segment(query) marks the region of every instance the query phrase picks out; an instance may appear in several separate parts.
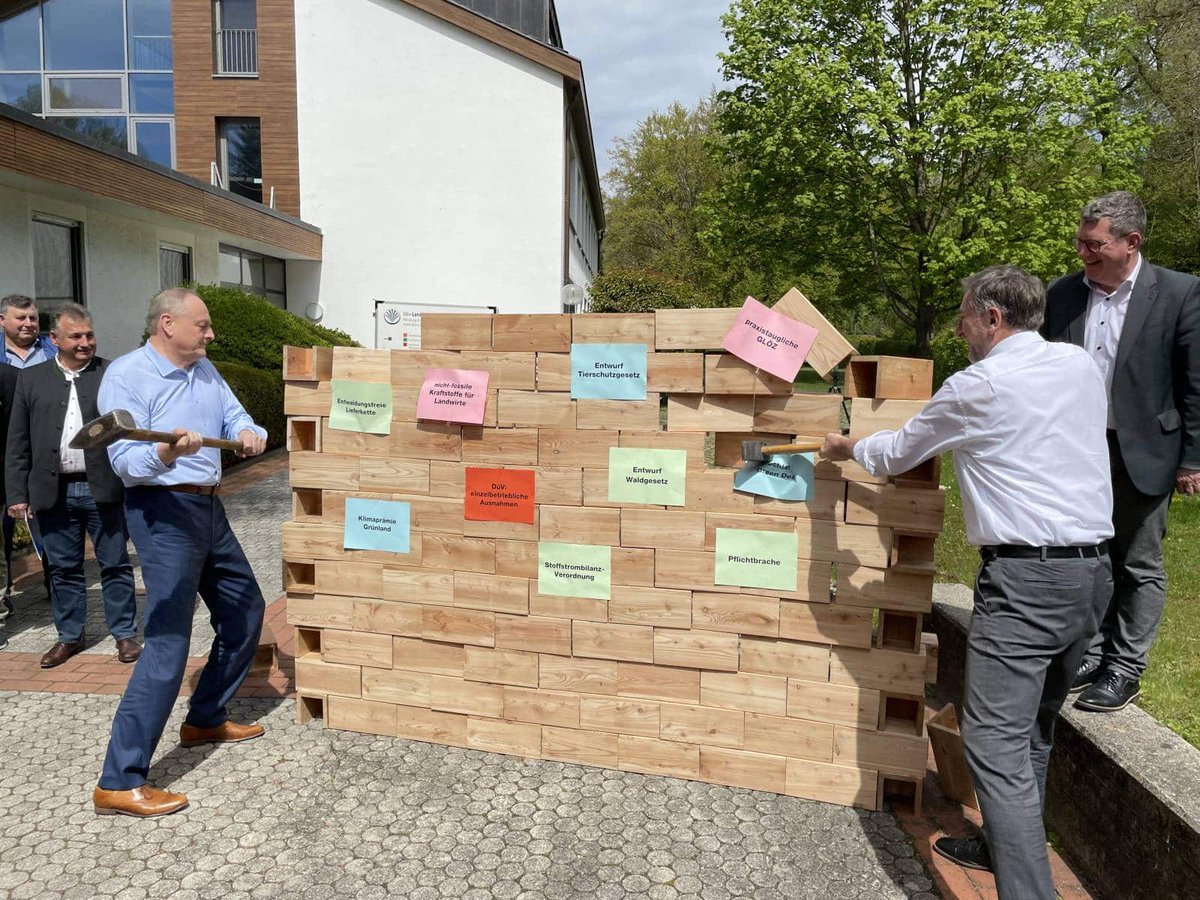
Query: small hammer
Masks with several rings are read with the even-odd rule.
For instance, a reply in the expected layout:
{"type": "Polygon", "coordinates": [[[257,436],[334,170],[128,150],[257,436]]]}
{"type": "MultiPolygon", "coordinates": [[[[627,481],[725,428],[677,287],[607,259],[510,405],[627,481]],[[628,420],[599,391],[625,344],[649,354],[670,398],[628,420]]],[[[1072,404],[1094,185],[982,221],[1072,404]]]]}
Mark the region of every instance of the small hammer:
{"type": "MultiPolygon", "coordinates": [[[[69,446],[74,449],[92,450],[104,448],[119,440],[128,440],[174,444],[184,435],[137,428],[131,412],[121,409],[116,409],[84,425],[71,440],[69,446]]],[[[239,441],[204,437],[202,441],[202,446],[241,453],[244,445],[239,441]]]]}
{"type": "Polygon", "coordinates": [[[794,454],[818,451],[824,442],[819,439],[807,439],[791,444],[764,446],[765,442],[756,440],[745,440],[741,442],[743,459],[747,462],[763,462],[767,456],[778,454],[794,454]]]}

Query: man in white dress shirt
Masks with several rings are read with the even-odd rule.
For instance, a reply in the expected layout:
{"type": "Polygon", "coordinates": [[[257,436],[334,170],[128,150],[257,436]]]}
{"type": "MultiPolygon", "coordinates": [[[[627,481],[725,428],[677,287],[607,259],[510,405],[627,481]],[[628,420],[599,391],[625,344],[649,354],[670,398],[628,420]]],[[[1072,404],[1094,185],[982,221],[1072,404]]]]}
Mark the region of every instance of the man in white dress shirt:
{"type": "Polygon", "coordinates": [[[968,644],[962,735],[984,822],[984,835],[971,839],[941,838],[936,851],[962,865],[995,872],[1000,900],[1055,900],[1042,821],[1046,776],[1055,720],[1113,589],[1105,540],[1112,536],[1112,497],[1105,429],[1107,403],[1103,379],[1086,352],[1072,345],[1046,342],[1037,332],[1044,313],[1045,291],[1040,281],[1014,266],[993,266],[967,279],[956,331],[968,344],[972,365],[949,378],[920,413],[896,431],[882,431],[856,441],[838,434],[828,434],[821,454],[836,461],[853,458],[874,475],[897,475],[936,455],[951,451],[961,490],[968,540],[981,551],[968,644]]]}

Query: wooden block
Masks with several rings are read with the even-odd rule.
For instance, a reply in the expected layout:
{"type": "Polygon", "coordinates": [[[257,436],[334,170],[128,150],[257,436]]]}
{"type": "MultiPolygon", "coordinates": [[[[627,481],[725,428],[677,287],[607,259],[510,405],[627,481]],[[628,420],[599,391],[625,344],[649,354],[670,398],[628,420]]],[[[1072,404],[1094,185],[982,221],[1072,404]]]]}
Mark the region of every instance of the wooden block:
{"type": "Polygon", "coordinates": [[[859,609],[839,604],[814,604],[783,600],[780,606],[779,637],[821,644],[867,647],[871,646],[872,624],[872,614],[870,609],[859,609]]]}
{"type": "Polygon", "coordinates": [[[910,533],[937,533],[941,531],[944,517],[945,489],[927,490],[887,485],[852,483],[847,483],[846,518],[847,523],[892,527],[910,533]]]}
{"type": "Polygon", "coordinates": [[[294,594],[312,594],[316,591],[315,582],[315,560],[295,560],[284,560],[283,567],[283,588],[290,596],[294,594]]]}
{"type": "Polygon", "coordinates": [[[583,506],[588,507],[632,508],[649,509],[662,509],[662,506],[651,504],[636,504],[619,501],[613,501],[609,499],[609,470],[605,468],[601,469],[588,468],[583,470],[583,506]]]}
{"type": "Polygon", "coordinates": [[[663,309],[655,311],[655,350],[720,350],[726,334],[735,321],[739,310],[734,308],[715,309],[663,309]]]}
{"type": "Polygon", "coordinates": [[[742,396],[674,395],[669,395],[667,406],[667,431],[749,431],[755,428],[755,398],[742,396]]]}
{"type": "Polygon", "coordinates": [[[322,629],[296,627],[294,631],[295,653],[296,659],[305,658],[319,660],[321,655],[321,643],[322,629]]]}
{"type": "Polygon", "coordinates": [[[372,456],[382,457],[391,455],[393,448],[392,435],[369,434],[330,428],[328,419],[323,419],[321,429],[322,452],[340,454],[353,457],[372,456]]]}
{"type": "Polygon", "coordinates": [[[756,368],[736,357],[728,354],[704,354],[705,375],[704,392],[708,395],[725,394],[748,395],[792,395],[794,388],[793,383],[756,368]]]}
{"type": "Polygon", "coordinates": [[[742,639],[740,651],[740,667],[743,672],[758,674],[799,677],[822,682],[827,681],[828,676],[830,652],[827,646],[799,643],[792,641],[747,637],[742,639]]]}
{"type": "Polygon", "coordinates": [[[540,392],[569,392],[571,388],[570,365],[570,353],[536,353],[536,389],[540,392]]]}
{"type": "Polygon", "coordinates": [[[920,736],[925,736],[925,699],[922,695],[908,697],[883,693],[881,697],[880,709],[877,730],[882,731],[920,736]]]}
{"type": "Polygon", "coordinates": [[[326,662],[388,669],[392,668],[392,639],[390,635],[328,630],[322,632],[322,660],[326,662]]]}
{"type": "Polygon", "coordinates": [[[365,457],[358,458],[358,487],[364,491],[376,491],[394,493],[427,494],[430,489],[430,461],[417,459],[365,457]]]}
{"type": "Polygon", "coordinates": [[[363,699],[408,706],[429,707],[431,675],[422,672],[399,670],[363,669],[362,694],[363,699]]]}
{"type": "Polygon", "coordinates": [[[861,728],[871,728],[877,721],[881,704],[881,694],[877,690],[817,682],[802,675],[798,678],[788,678],[787,716],[861,728]]]}
{"type": "Polygon", "coordinates": [[[813,483],[813,491],[808,500],[803,502],[784,501],[761,496],[754,496],[752,506],[754,513],[765,516],[781,516],[836,521],[841,521],[844,517],[847,486],[845,482],[816,479],[813,483]]]}
{"type": "Polygon", "coordinates": [[[654,629],[650,627],[575,620],[572,626],[572,642],[573,654],[578,657],[606,659],[648,663],[655,661],[654,629]]]}
{"type": "Polygon", "coordinates": [[[382,599],[386,600],[444,606],[453,606],[453,576],[451,572],[434,569],[396,567],[383,567],[382,580],[382,599]]]}
{"type": "Polygon", "coordinates": [[[733,476],[730,471],[716,469],[703,472],[688,473],[686,479],[686,505],[689,510],[702,510],[706,512],[725,513],[751,513],[754,508],[754,495],[733,491],[733,476]]]}
{"type": "Polygon", "coordinates": [[[389,384],[391,375],[391,352],[387,350],[379,350],[356,347],[341,346],[333,348],[333,356],[331,376],[333,380],[341,380],[382,384],[389,384]]]}
{"type": "MultiPolygon", "coordinates": [[[[578,506],[582,504],[582,468],[577,467],[565,468],[541,466],[535,468],[535,501],[539,504],[548,504],[570,506],[578,506]]],[[[541,442],[539,438],[539,459],[541,454],[541,442]]]]}
{"type": "Polygon", "coordinates": [[[479,371],[487,371],[489,375],[489,389],[535,390],[535,354],[531,352],[508,352],[464,351],[456,364],[449,367],[479,371]]]}
{"type": "Polygon", "coordinates": [[[436,534],[423,534],[422,539],[424,565],[430,568],[486,573],[493,573],[495,569],[495,542],[482,539],[436,534]]]}
{"type": "Polygon", "coordinates": [[[693,593],[692,610],[693,627],[712,631],[775,637],[780,635],[780,600],[776,598],[743,594],[707,592],[698,591],[693,593]]]}
{"type": "MultiPolygon", "coordinates": [[[[703,432],[655,431],[621,431],[619,446],[648,449],[673,449],[687,451],[687,472],[707,470],[705,443],[707,435],[703,432]]],[[[607,455],[604,461],[600,468],[607,468],[607,455]]]]}
{"type": "Polygon", "coordinates": [[[431,674],[462,678],[465,665],[465,647],[458,645],[434,642],[415,638],[393,637],[393,662],[395,669],[422,672],[431,674]]]}
{"type": "Polygon", "coordinates": [[[298,691],[323,695],[335,694],[350,697],[359,697],[361,692],[361,667],[354,665],[342,665],[331,663],[308,657],[297,657],[296,662],[296,686],[298,691]]]}
{"type": "Polygon", "coordinates": [[[897,430],[923,409],[925,405],[925,400],[894,400],[859,398],[851,403],[850,424],[850,436],[856,439],[868,436],[882,430],[897,430]]]}
{"type": "Polygon", "coordinates": [[[831,576],[831,564],[819,561],[798,560],[797,575],[797,591],[790,592],[716,584],[714,580],[714,554],[706,551],[655,550],[655,587],[685,589],[724,593],[739,593],[804,600],[808,602],[829,602],[829,580],[831,576]]]}
{"type": "Polygon", "coordinates": [[[927,400],[932,394],[933,362],[927,359],[884,356],[856,356],[849,360],[846,367],[845,386],[845,396],[853,398],[927,400]]]}
{"type": "Polygon", "coordinates": [[[500,649],[513,649],[565,656],[571,655],[571,620],[522,615],[496,614],[495,646],[500,649]]]}
{"type": "Polygon", "coordinates": [[[867,607],[913,612],[926,612],[932,609],[933,574],[911,574],[860,566],[839,566],[837,593],[837,603],[842,606],[867,607]]]}
{"type": "Polygon", "coordinates": [[[606,695],[616,695],[618,682],[618,665],[616,661],[584,659],[541,654],[539,662],[539,687],[544,690],[569,691],[606,695]]]}
{"type": "Polygon", "coordinates": [[[355,457],[328,453],[306,452],[290,453],[288,458],[290,483],[293,488],[316,488],[346,491],[358,489],[359,485],[359,460],[355,457]]]}
{"type": "Polygon", "coordinates": [[[502,427],[572,429],[576,428],[576,411],[574,403],[569,396],[561,394],[500,390],[499,395],[498,425],[502,427]]]}
{"type": "Polygon", "coordinates": [[[306,520],[320,519],[323,511],[323,493],[321,489],[311,488],[297,488],[292,491],[293,511],[293,520],[299,521],[306,520]]]}
{"type": "MultiPolygon", "coordinates": [[[[936,536],[931,534],[911,534],[895,531],[893,535],[890,567],[893,571],[911,574],[932,574],[936,572],[935,557],[936,536]]],[[[860,564],[883,567],[882,563],[865,561],[860,564]]]]}
{"type": "Polygon", "coordinates": [[[286,448],[289,453],[302,452],[321,452],[321,418],[314,416],[294,416],[287,420],[286,448]]]}
{"type": "Polygon", "coordinates": [[[538,464],[538,433],[535,429],[515,428],[485,429],[474,426],[468,426],[463,429],[462,452],[462,462],[477,466],[532,466],[538,464]]]}
{"type": "Polygon", "coordinates": [[[618,735],[599,732],[551,727],[542,727],[542,754],[544,758],[568,763],[609,768],[616,768],[618,764],[618,735]]]}
{"type": "Polygon", "coordinates": [[[557,466],[607,468],[610,448],[618,446],[618,434],[610,431],[590,431],[586,433],[570,430],[543,429],[538,432],[536,459],[542,466],[557,466]]]}
{"type": "Polygon", "coordinates": [[[409,503],[410,527],[414,531],[461,535],[464,527],[463,506],[461,501],[404,494],[357,491],[352,494],[344,491],[325,491],[325,518],[340,523],[344,522],[346,500],[350,498],[383,499],[409,503]]]}
{"type": "Polygon", "coordinates": [[[583,695],[580,699],[580,728],[629,735],[655,737],[660,733],[659,702],[635,699],[624,699],[583,695]]]}
{"type": "Polygon", "coordinates": [[[287,559],[324,560],[349,560],[357,562],[376,562],[384,560],[405,565],[420,565],[422,556],[422,542],[420,533],[412,534],[410,542],[410,552],[406,554],[380,551],[345,550],[342,545],[344,541],[344,526],[338,522],[327,523],[323,521],[318,524],[307,522],[284,522],[282,526],[282,542],[283,556],[287,559]]]}
{"type": "Polygon", "coordinates": [[[462,679],[433,675],[430,684],[431,707],[438,711],[501,719],[503,714],[504,698],[504,690],[502,686],[469,681],[462,679]]]}
{"type": "Polygon", "coordinates": [[[289,595],[287,601],[287,623],[292,625],[350,630],[354,627],[354,601],[347,598],[328,595],[317,595],[309,597],[297,595],[289,595]]]}
{"type": "Polygon", "coordinates": [[[777,715],[786,715],[787,679],[783,677],[745,673],[733,674],[710,672],[701,672],[701,705],[777,715]]]}
{"type": "Polygon", "coordinates": [[[745,463],[742,453],[742,442],[746,440],[762,441],[766,446],[791,443],[794,436],[790,434],[780,433],[747,432],[719,432],[715,434],[714,449],[714,466],[741,469],[745,463]]]}
{"type": "Polygon", "coordinates": [[[494,612],[426,606],[423,610],[423,638],[429,640],[488,647],[494,646],[495,625],[494,612]]]}
{"type": "Polygon", "coordinates": [[[575,506],[554,506],[542,505],[540,509],[539,540],[606,545],[616,545],[621,543],[621,510],[614,508],[587,508],[575,506]]]}
{"type": "Polygon", "coordinates": [[[934,456],[919,464],[914,468],[898,475],[891,479],[892,483],[905,488],[916,488],[928,490],[935,490],[940,488],[941,470],[941,456],[934,456]]]}
{"type": "Polygon", "coordinates": [[[612,585],[643,586],[653,586],[655,582],[655,551],[650,549],[628,548],[612,548],[612,585]]]}
{"type": "Polygon", "coordinates": [[[508,686],[504,692],[504,718],[513,721],[566,728],[578,728],[579,720],[579,696],[560,692],[542,691],[532,688],[508,686]]]}
{"type": "Polygon", "coordinates": [[[284,388],[284,413],[288,416],[303,416],[320,417],[329,415],[332,402],[332,389],[329,381],[312,382],[286,382],[284,388]]]}
{"type": "Polygon", "coordinates": [[[785,793],[795,797],[874,810],[878,809],[877,790],[878,773],[874,771],[812,761],[789,759],[787,763],[785,793]]]}
{"type": "Polygon", "coordinates": [[[537,592],[537,584],[534,580],[530,586],[530,602],[529,609],[530,615],[537,616],[603,623],[607,621],[607,602],[599,599],[566,597],[551,595],[543,595],[537,592]]]}
{"type": "Polygon", "coordinates": [[[921,651],[926,655],[926,684],[937,684],[938,678],[939,641],[937,634],[927,633],[921,633],[921,651]]]}
{"type": "Polygon", "coordinates": [[[399,708],[389,703],[376,702],[339,696],[329,696],[326,702],[326,720],[329,728],[379,735],[396,736],[399,708]]]}
{"type": "Polygon", "coordinates": [[[325,716],[324,708],[326,698],[322,695],[315,696],[296,693],[296,700],[297,704],[296,711],[296,725],[303,725],[314,719],[324,720],[325,716]]]}
{"type": "Polygon", "coordinates": [[[495,545],[495,574],[513,577],[537,579],[538,542],[530,541],[496,540],[495,545]]]}
{"type": "MultiPolygon", "coordinates": [[[[796,531],[796,520],[787,517],[758,515],[753,513],[731,513],[709,512],[705,514],[705,524],[703,550],[716,550],[716,529],[753,530],[784,534],[796,531]]],[[[804,547],[801,543],[799,556],[805,556],[804,547]]]]}
{"type": "Polygon", "coordinates": [[[738,710],[729,710],[671,703],[663,703],[660,709],[660,734],[662,739],[691,744],[740,748],[744,745],[746,713],[738,710]]]}
{"type": "Polygon", "coordinates": [[[646,587],[613,585],[608,606],[608,618],[609,622],[636,625],[653,625],[676,628],[691,628],[692,596],[691,591],[665,590],[646,587]]]}
{"type": "MultiPolygon", "coordinates": [[[[421,339],[422,351],[437,350],[488,350],[492,348],[492,315],[486,314],[439,313],[423,312],[421,319],[421,339]]],[[[498,349],[521,349],[504,347],[498,349]]]]}
{"type": "Polygon", "coordinates": [[[539,758],[541,754],[541,729],[539,725],[518,723],[489,719],[479,719],[472,717],[467,722],[467,744],[470,749],[482,751],[508,754],[529,758],[539,758]]]}
{"type": "Polygon", "coordinates": [[[823,377],[827,377],[830,371],[855,352],[854,348],[828,321],[799,290],[793,287],[781,298],[777,301],[773,308],[777,312],[807,324],[817,329],[818,335],[806,358],[805,362],[823,377]]]}
{"type": "Polygon", "coordinates": [[[855,729],[840,725],[834,728],[833,761],[844,765],[875,769],[889,774],[910,775],[923,777],[926,770],[929,745],[928,738],[909,735],[855,729]]]}
{"type": "Polygon", "coordinates": [[[397,736],[402,738],[465,748],[467,747],[467,716],[411,707],[398,708],[397,736]]]}
{"type": "Polygon", "coordinates": [[[885,802],[889,802],[893,810],[903,809],[919,819],[922,814],[923,776],[880,773],[878,775],[877,797],[881,808],[885,802]]]}
{"type": "Polygon", "coordinates": [[[482,521],[465,519],[463,532],[465,536],[485,538],[495,540],[510,540],[535,541],[539,533],[540,508],[533,508],[533,523],[518,523],[498,521],[482,521]]]}
{"type": "Polygon", "coordinates": [[[660,421],[660,394],[648,393],[645,400],[582,399],[575,401],[575,427],[581,430],[607,430],[614,431],[622,429],[647,431],[657,429],[660,421]]]}
{"type": "Polygon", "coordinates": [[[422,387],[427,370],[444,368],[457,369],[473,367],[464,365],[463,356],[456,351],[444,350],[423,349],[421,350],[391,350],[391,374],[390,381],[394,388],[413,391],[422,387]]]}
{"type": "Polygon", "coordinates": [[[622,343],[645,344],[650,348],[654,348],[655,332],[655,315],[651,313],[635,314],[578,314],[571,317],[572,328],[571,339],[573,343],[622,343]]]}
{"type": "Polygon", "coordinates": [[[862,649],[841,647],[833,649],[831,655],[830,682],[868,688],[894,693],[913,695],[923,695],[925,680],[925,660],[924,655],[883,649],[862,649]]]}
{"type": "Polygon", "coordinates": [[[332,376],[332,348],[324,347],[295,347],[286,345],[282,348],[283,354],[282,376],[285,381],[328,381],[332,376]]]}
{"type": "Polygon", "coordinates": [[[705,545],[705,514],[701,511],[692,511],[680,509],[656,509],[626,508],[620,511],[620,526],[619,543],[624,547],[677,549],[684,550],[702,550],[705,545]]]}
{"type": "Polygon", "coordinates": [[[782,793],[786,786],[786,762],[785,757],[703,745],[700,749],[700,778],[707,782],[751,789],[782,793]]]}
{"type": "Polygon", "coordinates": [[[699,747],[687,744],[621,734],[618,739],[619,769],[623,771],[697,780],[699,776],[699,747]]]}
{"type": "Polygon", "coordinates": [[[801,556],[813,559],[867,566],[885,567],[892,553],[893,533],[891,529],[875,526],[850,525],[843,522],[797,518],[796,523],[801,556]]]}
{"type": "Polygon", "coordinates": [[[455,607],[506,613],[528,614],[529,580],[522,578],[514,578],[483,573],[455,572],[453,578],[453,601],[455,607]]]}
{"type": "Polygon", "coordinates": [[[877,647],[919,653],[922,645],[922,631],[923,617],[921,613],[898,612],[884,609],[879,611],[879,624],[876,631],[874,645],[877,647]]]}
{"type": "Polygon", "coordinates": [[[355,600],[353,604],[353,626],[356,631],[367,632],[372,636],[385,635],[419,636],[423,633],[422,620],[422,607],[418,604],[371,600],[355,600]]]}
{"type": "Polygon", "coordinates": [[[746,713],[744,749],[766,753],[785,753],[789,756],[825,762],[832,761],[835,726],[829,723],[810,721],[784,716],[773,716],[756,713],[746,713]]]}
{"type": "Polygon", "coordinates": [[[393,421],[391,427],[392,432],[389,438],[389,451],[387,455],[421,459],[435,459],[459,461],[462,457],[462,427],[458,425],[430,423],[406,423],[393,421]]]}
{"type": "Polygon", "coordinates": [[[667,667],[667,666],[622,662],[617,665],[618,680],[616,692],[618,696],[696,703],[699,701],[699,673],[693,669],[667,667]]]}
{"type": "Polygon", "coordinates": [[[704,375],[703,358],[700,354],[680,353],[652,353],[647,355],[647,390],[663,393],[704,393],[704,375]]]}
{"type": "Polygon", "coordinates": [[[832,461],[818,458],[814,467],[814,474],[817,479],[857,481],[867,483],[882,484],[889,483],[889,477],[885,475],[876,476],[867,472],[853,459],[846,461],[832,461]]]}
{"type": "Polygon", "coordinates": [[[827,432],[840,430],[841,399],[837,394],[797,393],[788,396],[756,397],[754,404],[753,431],[784,433],[822,437],[827,432]]]}
{"type": "Polygon", "coordinates": [[[566,352],[570,349],[572,327],[570,314],[508,314],[493,316],[492,347],[499,351],[533,351],[566,352]]]}
{"type": "Polygon", "coordinates": [[[465,661],[464,678],[469,681],[478,681],[491,683],[534,687],[538,686],[538,655],[532,652],[469,646],[465,648],[465,661]]]}
{"type": "Polygon", "coordinates": [[[966,764],[959,725],[954,704],[949,703],[928,720],[929,738],[935,757],[939,785],[944,796],[975,809],[979,808],[972,777],[966,764]]]}

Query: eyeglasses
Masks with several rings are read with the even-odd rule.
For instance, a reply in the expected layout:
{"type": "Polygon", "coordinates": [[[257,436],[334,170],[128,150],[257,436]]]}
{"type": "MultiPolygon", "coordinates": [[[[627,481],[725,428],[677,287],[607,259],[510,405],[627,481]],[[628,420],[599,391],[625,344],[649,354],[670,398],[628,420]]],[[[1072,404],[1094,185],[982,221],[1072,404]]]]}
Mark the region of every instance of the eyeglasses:
{"type": "Polygon", "coordinates": [[[1117,239],[1115,238],[1103,241],[1074,239],[1073,244],[1076,251],[1085,249],[1090,253],[1095,253],[1108,244],[1113,242],[1117,239]]]}

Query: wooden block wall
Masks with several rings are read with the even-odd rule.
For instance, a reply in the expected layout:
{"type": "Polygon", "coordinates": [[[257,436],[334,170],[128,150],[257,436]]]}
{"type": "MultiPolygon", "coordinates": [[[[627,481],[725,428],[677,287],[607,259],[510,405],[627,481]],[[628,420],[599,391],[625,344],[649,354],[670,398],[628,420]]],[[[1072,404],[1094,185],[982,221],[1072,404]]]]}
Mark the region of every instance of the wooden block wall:
{"type": "MultiPolygon", "coordinates": [[[[926,756],[923,695],[928,662],[920,628],[932,593],[931,550],[944,507],[937,483],[890,484],[846,465],[818,464],[813,500],[794,504],[733,491],[743,437],[786,441],[839,428],[840,396],[802,392],[717,350],[734,310],[670,310],[651,315],[425,316],[422,351],[286,350],[285,376],[294,518],[284,526],[283,544],[289,620],[297,629],[298,719],[323,718],[327,726],[482,750],[746,787],[874,810],[885,793],[922,779],[926,756]],[[714,584],[713,561],[717,527],[798,533],[798,590],[783,592],[714,584]],[[568,358],[571,342],[644,342],[649,350],[650,399],[644,402],[571,400],[568,358]],[[665,508],[608,501],[608,452],[613,447],[674,448],[688,452],[686,506],[665,508]],[[610,545],[614,557],[609,601],[541,595],[537,579],[538,540],[610,545]],[[468,426],[416,422],[416,400],[425,367],[485,368],[491,375],[488,425],[468,426]],[[472,466],[522,468],[535,472],[534,525],[467,521],[463,515],[465,469],[472,466]],[[345,500],[352,495],[408,501],[413,514],[409,554],[342,549],[345,500]],[[328,421],[332,376],[391,383],[394,403],[392,433],[384,437],[331,430],[328,421]]],[[[897,422],[918,409],[912,379],[867,379],[855,404],[867,427],[897,422]],[[891,383],[901,384],[900,397],[885,395],[891,383]]],[[[820,361],[823,368],[843,350],[834,332],[820,361]]]]}

